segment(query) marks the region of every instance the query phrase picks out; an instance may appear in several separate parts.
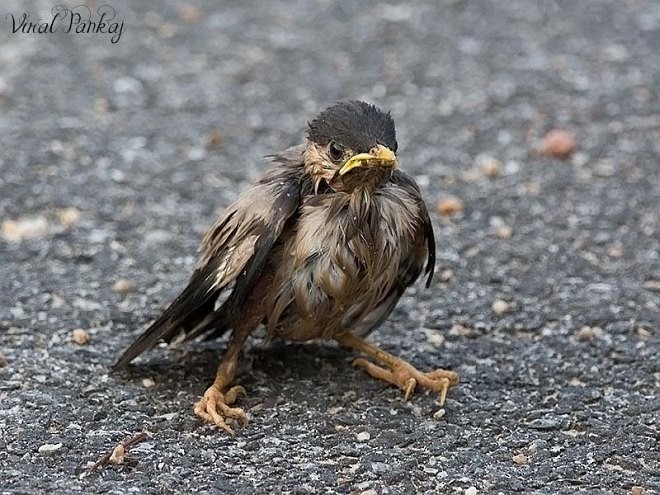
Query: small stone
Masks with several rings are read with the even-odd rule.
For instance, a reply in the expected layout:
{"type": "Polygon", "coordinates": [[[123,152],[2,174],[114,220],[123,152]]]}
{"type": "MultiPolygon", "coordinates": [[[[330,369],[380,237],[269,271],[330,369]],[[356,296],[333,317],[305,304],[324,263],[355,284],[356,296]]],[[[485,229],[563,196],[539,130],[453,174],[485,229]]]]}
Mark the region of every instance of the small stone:
{"type": "Polygon", "coordinates": [[[538,149],[541,154],[557,158],[567,158],[577,148],[577,142],[575,136],[569,131],[561,129],[552,129],[542,140],[538,149]]]}
{"type": "Polygon", "coordinates": [[[453,280],[454,278],[454,273],[451,269],[441,270],[439,277],[442,282],[449,282],[453,280]]]}
{"type": "Polygon", "coordinates": [[[507,225],[501,225],[503,226],[499,226],[496,230],[496,235],[499,239],[506,240],[510,239],[512,237],[513,231],[512,227],[511,227],[507,225]]]}
{"type": "MultiPolygon", "coordinates": [[[[640,338],[645,340],[651,337],[653,335],[652,334],[649,330],[641,326],[637,328],[637,334],[640,338]]],[[[2,361],[0,356],[0,367],[2,361]]]]}
{"type": "Polygon", "coordinates": [[[70,208],[65,208],[58,211],[58,217],[59,221],[64,228],[69,229],[73,227],[80,222],[81,214],[79,210],[73,207],[68,207],[70,208]]]}
{"type": "Polygon", "coordinates": [[[528,458],[527,457],[527,456],[521,453],[518,454],[513,456],[512,459],[516,464],[521,465],[527,463],[528,458]]]}
{"type": "Polygon", "coordinates": [[[360,492],[360,495],[378,495],[378,493],[376,490],[372,489],[370,489],[360,492]]]}
{"type": "Polygon", "coordinates": [[[581,341],[590,341],[601,337],[603,333],[602,328],[598,327],[582,326],[576,334],[577,339],[581,341]]]}
{"type": "Polygon", "coordinates": [[[445,337],[437,331],[429,329],[424,329],[424,331],[427,341],[435,346],[439,347],[443,345],[445,341],[445,337]]]}
{"type": "Polygon", "coordinates": [[[103,115],[107,113],[109,109],[109,103],[107,99],[103,98],[96,98],[94,101],[94,110],[97,115],[103,115]]]}
{"type": "Polygon", "coordinates": [[[477,495],[478,493],[478,491],[476,487],[472,486],[464,490],[464,495],[477,495]]]}
{"type": "Polygon", "coordinates": [[[42,216],[36,216],[34,217],[27,217],[16,220],[6,220],[2,222],[2,226],[0,230],[0,236],[9,242],[19,242],[30,239],[37,239],[45,237],[49,231],[49,227],[47,219],[42,216]]]}
{"type": "Polygon", "coordinates": [[[204,143],[206,148],[211,149],[215,149],[219,148],[224,139],[223,133],[219,129],[214,129],[204,136],[204,143]]]}
{"type": "Polygon", "coordinates": [[[646,491],[642,486],[632,486],[630,491],[631,495],[645,495],[646,491]]]}
{"type": "Polygon", "coordinates": [[[75,328],[72,333],[72,339],[76,344],[81,345],[85,345],[89,343],[91,338],[89,333],[85,330],[81,328],[75,328]]]}
{"type": "Polygon", "coordinates": [[[125,457],[125,450],[124,446],[120,443],[114,448],[110,457],[109,462],[116,465],[120,464],[124,461],[125,457]]]}
{"type": "Polygon", "coordinates": [[[185,22],[191,24],[196,24],[200,22],[202,18],[202,12],[200,8],[195,6],[190,5],[186,5],[180,8],[179,13],[180,18],[185,22]]]}
{"type": "Polygon", "coordinates": [[[127,294],[134,291],[136,287],[134,283],[130,280],[126,279],[118,279],[113,286],[113,291],[123,295],[123,294],[127,294]]]}
{"type": "Polygon", "coordinates": [[[623,255],[623,247],[620,242],[616,242],[614,243],[608,247],[607,252],[608,256],[612,258],[621,258],[623,255]]]}
{"type": "Polygon", "coordinates": [[[142,385],[146,388],[151,388],[155,386],[155,382],[153,379],[149,378],[145,378],[143,379],[142,380],[142,385]]]}
{"type": "Polygon", "coordinates": [[[63,445],[62,443],[59,443],[55,444],[46,444],[42,445],[38,448],[38,452],[44,454],[50,454],[61,448],[63,445]]]}
{"type": "Polygon", "coordinates": [[[653,280],[648,280],[644,282],[643,287],[648,290],[656,292],[660,292],[660,280],[651,279],[653,280]]]}
{"type": "Polygon", "coordinates": [[[491,157],[485,157],[480,160],[480,167],[482,172],[486,177],[490,178],[494,178],[502,174],[504,167],[501,161],[495,158],[491,157]]]}
{"type": "Polygon", "coordinates": [[[492,303],[492,309],[495,314],[500,315],[507,313],[510,311],[510,304],[504,300],[498,299],[492,303]]]}
{"type": "Polygon", "coordinates": [[[471,328],[465,325],[459,324],[454,324],[451,329],[450,328],[449,334],[453,336],[460,336],[462,337],[469,336],[473,333],[472,332],[471,328]]]}
{"type": "Polygon", "coordinates": [[[437,205],[437,209],[438,213],[442,216],[452,216],[459,213],[463,211],[464,205],[462,201],[458,197],[450,196],[440,200],[437,205]]]}
{"type": "Polygon", "coordinates": [[[201,146],[194,146],[189,149],[186,154],[187,159],[191,161],[200,161],[204,159],[207,155],[207,149],[201,146]]]}
{"type": "Polygon", "coordinates": [[[364,431],[357,434],[357,440],[360,442],[365,442],[369,440],[370,440],[371,437],[369,433],[365,431],[364,431]]]}
{"type": "Polygon", "coordinates": [[[434,419],[438,420],[444,417],[446,413],[446,410],[443,408],[441,408],[434,413],[433,416],[434,419]]]}

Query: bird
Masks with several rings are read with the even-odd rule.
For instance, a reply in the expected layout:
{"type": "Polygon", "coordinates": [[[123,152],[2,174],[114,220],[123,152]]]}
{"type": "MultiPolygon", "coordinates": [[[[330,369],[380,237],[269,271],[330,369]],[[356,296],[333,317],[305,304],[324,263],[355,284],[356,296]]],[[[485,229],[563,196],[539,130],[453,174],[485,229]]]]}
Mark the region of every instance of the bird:
{"type": "Polygon", "coordinates": [[[179,343],[200,337],[210,340],[231,332],[227,347],[219,363],[214,381],[193,408],[199,418],[233,434],[233,423],[248,424],[248,415],[235,403],[247,390],[234,382],[241,351],[248,337],[258,328],[265,327],[268,337],[287,341],[332,340],[363,355],[352,362],[372,376],[402,389],[406,402],[418,386],[438,393],[442,405],[449,389],[460,381],[457,373],[441,368],[426,373],[364,339],[388,318],[404,291],[424,273],[427,289],[433,278],[436,248],[433,226],[419,188],[411,176],[400,170],[395,125],[390,113],[364,101],[350,100],[332,104],[308,122],[305,142],[269,156],[270,166],[261,179],[239,194],[236,200],[227,207],[203,237],[198,262],[186,287],[163,312],[118,359],[113,369],[125,368],[132,360],[161,341],[179,343]]]}

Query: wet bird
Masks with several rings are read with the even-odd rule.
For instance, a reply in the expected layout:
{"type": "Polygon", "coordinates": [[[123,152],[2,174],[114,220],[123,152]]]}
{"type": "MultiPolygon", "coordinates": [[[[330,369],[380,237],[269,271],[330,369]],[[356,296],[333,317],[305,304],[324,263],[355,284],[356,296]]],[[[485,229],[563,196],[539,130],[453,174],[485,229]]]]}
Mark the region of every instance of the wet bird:
{"type": "Polygon", "coordinates": [[[195,415],[232,433],[231,421],[248,422],[246,412],[233,405],[245,388],[233,384],[240,352],[248,336],[263,324],[269,336],[294,341],[332,339],[373,359],[359,358],[353,362],[372,376],[403,389],[406,401],[418,386],[438,392],[442,404],[450,387],[458,383],[458,374],[442,369],[424,373],[406,362],[367,342],[364,338],[387,318],[405,290],[424,272],[429,287],[435,264],[435,243],[432,225],[418,186],[410,176],[399,170],[395,126],[390,114],[362,101],[347,101],[329,107],[308,124],[306,143],[271,156],[273,167],[255,184],[243,192],[224,212],[203,238],[200,260],[186,287],[164,312],[121,356],[114,367],[119,369],[159,342],[180,342],[199,337],[216,338],[231,330],[229,345],[218,366],[215,380],[194,408],[195,415]]]}

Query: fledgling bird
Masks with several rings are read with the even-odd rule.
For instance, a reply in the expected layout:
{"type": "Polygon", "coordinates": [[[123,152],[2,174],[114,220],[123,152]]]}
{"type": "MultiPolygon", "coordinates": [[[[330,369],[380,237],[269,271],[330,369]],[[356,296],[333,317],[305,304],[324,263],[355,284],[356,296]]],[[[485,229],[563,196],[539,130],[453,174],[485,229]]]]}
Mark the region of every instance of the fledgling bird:
{"type": "Polygon", "coordinates": [[[400,387],[408,400],[417,385],[438,392],[442,404],[450,387],[458,383],[458,374],[440,369],[424,374],[406,362],[365,341],[365,337],[388,317],[405,289],[425,271],[429,287],[435,264],[435,243],[432,225],[420,191],[413,179],[398,169],[396,130],[390,114],[362,101],[347,101],[332,105],[310,122],[305,143],[272,156],[273,166],[260,181],[242,193],[209,230],[202,241],[200,260],[186,288],[151,326],[123,353],[114,367],[119,369],[160,341],[186,341],[202,335],[212,339],[232,330],[229,346],[219,363],[215,380],[193,410],[200,417],[232,433],[227,419],[248,422],[245,411],[232,405],[245,388],[233,384],[241,348],[250,334],[263,324],[270,336],[295,341],[332,338],[341,345],[362,352],[380,364],[359,357],[354,362],[372,376],[400,387]],[[222,293],[230,294],[221,303],[217,301],[222,293]]]}

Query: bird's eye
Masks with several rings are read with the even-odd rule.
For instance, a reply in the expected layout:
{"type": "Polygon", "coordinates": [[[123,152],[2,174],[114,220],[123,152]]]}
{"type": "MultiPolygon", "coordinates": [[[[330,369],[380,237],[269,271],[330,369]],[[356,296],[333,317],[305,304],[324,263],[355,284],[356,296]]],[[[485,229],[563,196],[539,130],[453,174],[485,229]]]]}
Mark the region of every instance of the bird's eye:
{"type": "Polygon", "coordinates": [[[328,146],[328,151],[329,155],[332,160],[336,161],[340,160],[343,156],[344,152],[343,148],[334,141],[331,141],[328,146]]]}

